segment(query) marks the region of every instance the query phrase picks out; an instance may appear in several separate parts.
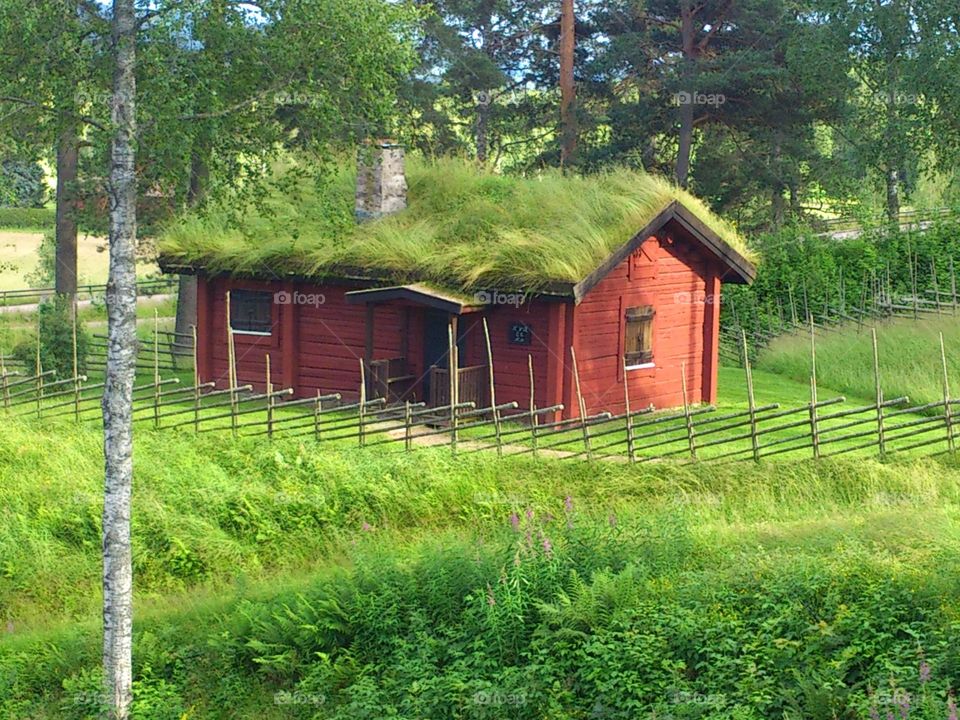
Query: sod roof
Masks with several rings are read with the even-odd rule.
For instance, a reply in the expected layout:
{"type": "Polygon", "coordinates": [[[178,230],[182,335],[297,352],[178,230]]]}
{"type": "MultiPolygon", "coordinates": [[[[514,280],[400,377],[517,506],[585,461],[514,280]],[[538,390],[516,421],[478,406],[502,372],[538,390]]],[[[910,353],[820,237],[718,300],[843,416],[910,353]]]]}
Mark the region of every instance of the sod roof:
{"type": "Polygon", "coordinates": [[[576,285],[591,275],[650,223],[667,216],[678,204],[703,232],[712,235],[725,256],[750,264],[755,258],[743,237],[731,225],[710,211],[703,202],[661,178],[623,169],[587,176],[571,176],[549,171],[532,177],[503,176],[480,170],[470,163],[451,159],[430,162],[407,156],[408,209],[390,216],[357,225],[353,217],[355,172],[344,167],[322,184],[308,178],[290,184],[255,203],[208,208],[203,214],[183,216],[163,233],[159,245],[162,266],[169,271],[189,271],[259,277],[359,277],[389,283],[421,282],[462,292],[486,288],[515,288],[533,292],[576,285]]]}

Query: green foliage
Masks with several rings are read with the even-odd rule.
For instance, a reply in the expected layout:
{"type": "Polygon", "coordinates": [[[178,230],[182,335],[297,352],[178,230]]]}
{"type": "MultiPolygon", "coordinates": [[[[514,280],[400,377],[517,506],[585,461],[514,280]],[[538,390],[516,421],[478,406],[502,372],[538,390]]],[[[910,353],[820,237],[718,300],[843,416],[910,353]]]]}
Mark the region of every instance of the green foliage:
{"type": "Polygon", "coordinates": [[[168,230],[159,247],[168,260],[202,266],[211,271],[240,271],[251,269],[321,275],[354,267],[402,279],[432,280],[456,288],[482,288],[487,284],[535,289],[549,282],[575,282],[584,278],[674,200],[679,200],[746,257],[754,257],[741,236],[727,223],[710,212],[702,202],[661,178],[622,169],[584,178],[549,172],[530,178],[502,176],[480,170],[467,162],[450,159],[430,162],[414,157],[408,158],[409,208],[400,213],[358,226],[350,219],[354,201],[354,168],[344,166],[319,189],[312,181],[273,195],[259,208],[248,198],[239,200],[242,216],[236,224],[234,206],[188,217],[168,230]]]}
{"type": "Polygon", "coordinates": [[[41,208],[45,202],[47,189],[42,168],[40,164],[13,160],[5,160],[0,163],[0,205],[18,208],[41,208]]]}
{"type": "Polygon", "coordinates": [[[52,209],[40,208],[5,208],[0,208],[0,228],[36,230],[46,231],[52,228],[55,222],[55,213],[52,209]]]}
{"type": "MultiPolygon", "coordinates": [[[[70,378],[74,376],[74,328],[72,304],[66,296],[56,296],[39,304],[39,362],[43,371],[54,371],[56,378],[70,378]]],[[[37,360],[37,340],[35,335],[32,340],[22,343],[15,348],[13,354],[14,358],[32,371],[36,368],[37,360]]],[[[79,320],[76,328],[77,374],[83,376],[86,372],[86,359],[89,343],[89,337],[79,320]]]]}

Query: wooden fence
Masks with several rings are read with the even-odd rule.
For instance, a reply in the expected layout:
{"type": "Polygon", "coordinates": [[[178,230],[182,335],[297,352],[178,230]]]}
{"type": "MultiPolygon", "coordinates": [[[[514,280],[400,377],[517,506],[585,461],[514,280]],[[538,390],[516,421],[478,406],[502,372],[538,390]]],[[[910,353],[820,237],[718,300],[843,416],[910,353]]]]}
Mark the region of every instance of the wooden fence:
{"type": "MultiPolygon", "coordinates": [[[[912,405],[907,397],[884,397],[875,331],[873,330],[875,397],[871,403],[850,406],[843,397],[820,399],[817,392],[815,335],[811,326],[812,368],[809,402],[789,408],[776,403],[756,404],[746,334],[740,335],[747,394],[745,407],[723,410],[686,402],[677,410],[656,413],[650,406],[633,410],[626,387],[623,414],[589,408],[579,389],[577,358],[571,349],[570,360],[576,393],[577,417],[557,419],[564,406],[536,407],[532,358],[528,360],[531,398],[527,407],[496,401],[493,354],[488,356],[485,404],[463,399],[458,383],[450,379],[446,406],[434,407],[412,402],[388,404],[386,397],[368,399],[364,363],[360,361],[359,402],[345,402],[339,393],[319,394],[312,398],[292,399],[293,390],[272,386],[268,356],[263,393],[238,384],[232,371],[227,388],[195,380],[186,388],[175,378],[164,378],[156,352],[152,379],[134,389],[134,420],[157,429],[198,433],[225,432],[238,436],[309,437],[319,443],[392,446],[410,450],[415,446],[445,444],[455,454],[494,451],[501,456],[530,454],[569,459],[601,459],[637,463],[670,460],[705,461],[760,461],[777,456],[821,458],[850,453],[870,454],[882,458],[909,451],[956,452],[955,419],[960,400],[951,398],[945,349],[940,338],[943,396],[935,402],[912,405]]],[[[7,415],[79,421],[99,421],[103,383],[91,383],[82,375],[59,380],[41,368],[30,375],[0,367],[0,407],[7,415]]],[[[231,346],[229,350],[231,368],[235,357],[231,346]]]]}

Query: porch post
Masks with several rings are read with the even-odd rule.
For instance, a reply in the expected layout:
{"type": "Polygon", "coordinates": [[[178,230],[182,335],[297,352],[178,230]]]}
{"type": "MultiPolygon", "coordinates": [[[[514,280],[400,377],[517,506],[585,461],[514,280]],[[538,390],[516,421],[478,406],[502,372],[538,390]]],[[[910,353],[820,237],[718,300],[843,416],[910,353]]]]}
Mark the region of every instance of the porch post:
{"type": "MultiPolygon", "coordinates": [[[[370,371],[370,365],[373,359],[374,347],[374,337],[375,307],[374,303],[367,303],[366,308],[365,339],[364,364],[366,369],[367,381],[369,385],[370,371]]],[[[367,391],[369,396],[371,388],[368,386],[367,391]]]]}

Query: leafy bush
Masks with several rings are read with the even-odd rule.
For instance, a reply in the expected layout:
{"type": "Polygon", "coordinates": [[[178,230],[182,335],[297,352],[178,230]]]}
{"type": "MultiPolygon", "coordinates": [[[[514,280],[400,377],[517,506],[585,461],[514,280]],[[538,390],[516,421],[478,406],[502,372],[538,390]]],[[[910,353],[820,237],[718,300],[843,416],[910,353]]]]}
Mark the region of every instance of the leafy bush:
{"type": "MultiPolygon", "coordinates": [[[[62,378],[69,378],[73,376],[73,310],[67,296],[55,296],[39,304],[39,334],[40,338],[39,357],[41,366],[44,371],[53,370],[56,376],[62,378]]],[[[14,349],[13,358],[32,371],[36,368],[37,354],[36,336],[32,342],[22,343],[14,349]]],[[[77,372],[80,376],[86,373],[86,360],[89,344],[89,336],[78,321],[76,342],[77,346],[77,372]]]]}
{"type": "Polygon", "coordinates": [[[45,231],[55,227],[55,211],[47,208],[20,208],[0,207],[0,228],[38,230],[45,231]]]}
{"type": "Polygon", "coordinates": [[[0,163],[0,205],[22,208],[39,208],[44,204],[47,193],[47,187],[44,181],[44,173],[42,168],[38,163],[13,160],[5,160],[0,163]]]}

